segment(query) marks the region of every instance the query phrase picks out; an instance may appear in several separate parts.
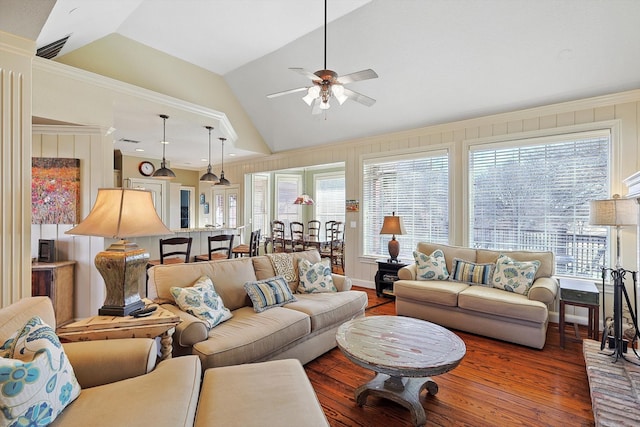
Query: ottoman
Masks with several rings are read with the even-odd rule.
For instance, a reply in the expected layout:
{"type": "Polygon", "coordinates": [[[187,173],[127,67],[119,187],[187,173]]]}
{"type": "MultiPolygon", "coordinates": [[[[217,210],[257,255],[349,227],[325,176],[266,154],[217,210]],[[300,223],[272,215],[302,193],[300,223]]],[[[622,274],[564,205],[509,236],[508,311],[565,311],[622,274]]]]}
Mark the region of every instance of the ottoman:
{"type": "Polygon", "coordinates": [[[328,427],[329,424],[308,378],[300,362],[296,358],[256,363],[212,368],[205,370],[194,426],[205,427],[213,425],[250,427],[255,426],[328,427]]]}

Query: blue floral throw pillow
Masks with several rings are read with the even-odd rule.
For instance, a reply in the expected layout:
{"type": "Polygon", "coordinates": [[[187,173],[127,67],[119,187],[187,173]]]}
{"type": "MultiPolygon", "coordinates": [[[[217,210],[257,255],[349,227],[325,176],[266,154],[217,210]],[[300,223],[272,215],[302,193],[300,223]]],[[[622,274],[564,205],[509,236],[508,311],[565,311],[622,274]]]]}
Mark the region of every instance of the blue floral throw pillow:
{"type": "Polygon", "coordinates": [[[417,267],[417,280],[425,281],[430,280],[447,280],[449,276],[443,251],[437,248],[430,256],[414,250],[413,254],[417,267]]]}
{"type": "Polygon", "coordinates": [[[299,293],[314,293],[337,292],[337,289],[334,284],[331,272],[330,260],[326,260],[313,264],[309,261],[305,259],[300,259],[298,262],[299,277],[300,275],[299,285],[296,292],[299,293]]]}
{"type": "Polygon", "coordinates": [[[529,261],[516,261],[501,253],[496,261],[496,265],[493,277],[493,287],[507,291],[524,295],[528,295],[537,271],[541,263],[537,260],[529,261]]]}
{"type": "Polygon", "coordinates": [[[225,307],[221,297],[216,293],[212,280],[207,276],[201,276],[192,287],[171,287],[170,291],[180,309],[204,321],[210,329],[231,318],[232,314],[229,309],[225,307]]]}
{"type": "Polygon", "coordinates": [[[73,369],[66,356],[60,342],[53,329],[36,316],[30,319],[24,327],[3,344],[2,351],[4,357],[0,358],[0,426],[20,427],[25,426],[45,426],[53,422],[66,406],[78,397],[81,389],[76,379],[73,369]]]}

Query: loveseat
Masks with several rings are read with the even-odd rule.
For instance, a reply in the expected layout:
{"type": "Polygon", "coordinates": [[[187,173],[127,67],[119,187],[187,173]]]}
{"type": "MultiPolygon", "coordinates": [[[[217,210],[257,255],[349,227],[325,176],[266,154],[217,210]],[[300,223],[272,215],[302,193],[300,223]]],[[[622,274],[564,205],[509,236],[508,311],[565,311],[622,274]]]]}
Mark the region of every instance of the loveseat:
{"type": "Polygon", "coordinates": [[[302,252],[275,254],[195,263],[157,265],[148,270],[149,297],[182,318],[173,336],[174,355],[193,354],[199,356],[204,369],[279,359],[294,358],[304,364],[318,357],[336,346],[335,335],[338,327],[346,321],[363,315],[367,304],[366,292],[351,290],[351,281],[347,277],[331,273],[327,265],[325,271],[335,286],[335,292],[299,293],[300,281],[299,261],[304,260],[317,267],[321,260],[318,251],[314,249],[302,252]],[[230,318],[212,327],[200,318],[190,314],[178,307],[172,288],[191,288],[202,277],[209,278],[224,305],[232,313],[230,318]],[[249,296],[245,283],[267,282],[277,277],[285,279],[295,301],[278,306],[268,306],[258,313],[255,308],[256,304],[249,296]]]}
{"type": "Polygon", "coordinates": [[[202,373],[199,358],[193,355],[164,360],[156,366],[157,349],[155,340],[136,338],[78,342],[60,344],[49,325],[56,325],[52,303],[48,297],[32,297],[23,299],[0,310],[0,340],[2,356],[0,360],[0,404],[2,408],[0,425],[13,425],[14,420],[22,423],[14,425],[46,425],[54,414],[56,419],[49,425],[69,427],[131,426],[178,427],[183,426],[240,425],[244,427],[269,425],[329,427],[327,420],[300,362],[292,359],[211,369],[202,373]],[[49,411],[49,404],[43,406],[43,402],[55,402],[59,400],[67,406],[49,411]],[[38,341],[48,348],[31,353],[38,341]],[[54,372],[45,373],[44,367],[50,367],[54,372]],[[74,386],[75,391],[69,392],[67,386],[74,386]],[[30,334],[17,333],[30,329],[30,334]],[[46,387],[41,387],[40,382],[46,383],[46,387]]]}
{"type": "Polygon", "coordinates": [[[418,244],[416,252],[433,261],[432,255],[439,249],[444,256],[447,275],[439,277],[425,268],[421,279],[417,262],[400,269],[394,287],[397,314],[426,320],[450,328],[490,337],[539,349],[544,347],[548,322],[548,305],[555,301],[558,290],[558,281],[553,277],[555,270],[554,254],[550,252],[524,251],[503,251],[469,248],[422,242],[418,244]],[[538,265],[536,270],[530,269],[525,273],[530,275],[531,285],[527,287],[496,283],[496,262],[503,259],[501,281],[517,279],[519,266],[538,265]],[[458,280],[451,280],[455,274],[458,280]]]}

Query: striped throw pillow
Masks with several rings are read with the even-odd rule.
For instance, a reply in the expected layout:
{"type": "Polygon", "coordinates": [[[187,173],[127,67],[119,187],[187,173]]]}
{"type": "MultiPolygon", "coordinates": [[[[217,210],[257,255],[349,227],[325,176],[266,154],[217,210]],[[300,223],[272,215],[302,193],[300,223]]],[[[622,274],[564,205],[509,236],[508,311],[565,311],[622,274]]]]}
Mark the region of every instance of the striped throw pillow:
{"type": "Polygon", "coordinates": [[[281,306],[298,300],[293,295],[284,277],[280,276],[253,282],[245,282],[244,287],[252,302],[255,312],[261,312],[271,308],[281,306]]]}
{"type": "Polygon", "coordinates": [[[490,287],[492,286],[492,279],[495,266],[493,263],[479,264],[455,258],[453,259],[452,270],[450,280],[466,283],[473,285],[478,285],[490,287]]]}

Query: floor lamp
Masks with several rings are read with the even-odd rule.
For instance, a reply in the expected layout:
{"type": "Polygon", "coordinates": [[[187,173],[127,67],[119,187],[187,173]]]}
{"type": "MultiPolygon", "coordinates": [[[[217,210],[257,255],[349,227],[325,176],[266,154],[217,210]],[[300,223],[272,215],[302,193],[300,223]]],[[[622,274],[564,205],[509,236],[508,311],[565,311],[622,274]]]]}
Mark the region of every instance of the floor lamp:
{"type": "Polygon", "coordinates": [[[144,249],[140,248],[135,242],[130,242],[124,239],[132,237],[164,235],[173,234],[157,215],[150,192],[143,190],[114,188],[110,189],[99,189],[95,203],[89,215],[79,224],[65,233],[67,234],[92,236],[117,239],[110,247],[96,255],[95,260],[96,267],[104,279],[106,294],[104,305],[99,310],[99,315],[126,316],[134,311],[144,307],[144,303],[141,299],[138,290],[139,279],[145,273],[150,254],[144,249]]]}
{"type": "Polygon", "coordinates": [[[634,305],[637,304],[636,290],[637,272],[625,270],[621,264],[620,233],[620,227],[636,225],[638,220],[637,204],[635,200],[629,199],[622,199],[619,195],[615,194],[612,199],[591,201],[589,221],[591,225],[609,226],[616,227],[616,268],[607,268],[603,266],[602,271],[603,291],[602,298],[603,322],[605,322],[601,350],[607,338],[604,292],[604,283],[608,271],[610,273],[614,287],[613,322],[613,348],[616,359],[624,358],[625,346],[622,328],[623,296],[626,302],[637,336],[638,332],[637,320],[625,287],[624,281],[626,273],[631,273],[634,285],[634,305]]]}

